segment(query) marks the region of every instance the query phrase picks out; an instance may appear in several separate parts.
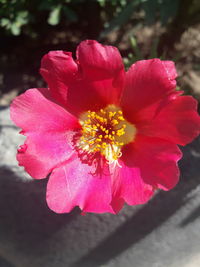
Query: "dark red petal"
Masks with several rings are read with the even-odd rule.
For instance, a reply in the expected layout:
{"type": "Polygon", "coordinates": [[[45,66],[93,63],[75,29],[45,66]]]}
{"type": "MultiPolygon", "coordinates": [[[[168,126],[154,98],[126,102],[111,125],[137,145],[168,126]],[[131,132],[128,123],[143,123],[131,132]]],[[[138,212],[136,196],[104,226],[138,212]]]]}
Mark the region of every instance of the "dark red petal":
{"type": "Polygon", "coordinates": [[[55,100],[59,103],[63,105],[66,105],[67,101],[67,93],[69,85],[74,82],[76,73],[77,73],[77,65],[74,61],[72,57],[71,53],[62,51],[51,51],[42,58],[40,72],[43,77],[46,81],[50,89],[52,95],[55,100]]]}
{"type": "Polygon", "coordinates": [[[168,95],[173,92],[176,86],[176,81],[174,80],[176,77],[176,71],[173,62],[167,61],[162,61],[158,59],[152,59],[146,60],[139,61],[132,65],[126,74],[126,83],[124,92],[121,103],[126,117],[131,121],[134,121],[133,117],[135,113],[155,103],[164,98],[168,95]]]}
{"type": "Polygon", "coordinates": [[[11,118],[18,127],[22,128],[23,132],[28,138],[25,142],[25,146],[18,150],[18,154],[17,158],[20,165],[23,165],[26,170],[32,177],[40,179],[46,177],[53,168],[69,158],[73,152],[73,148],[70,141],[72,137],[72,130],[78,129],[79,125],[76,119],[64,109],[60,106],[52,102],[44,96],[49,96],[47,89],[30,89],[23,94],[15,98],[15,99],[11,105],[11,118]]]}
{"type": "MultiPolygon", "coordinates": [[[[113,46],[105,46],[93,40],[88,40],[81,42],[77,49],[77,58],[81,68],[85,77],[86,75],[88,79],[92,81],[98,81],[111,79],[118,80],[119,76],[124,73],[124,67],[121,56],[117,48],[113,46]]],[[[123,85],[123,79],[121,84],[118,85],[123,85]]],[[[122,88],[118,88],[118,90],[122,90],[122,88]]],[[[121,92],[116,92],[119,94],[121,92]]]]}
{"type": "Polygon", "coordinates": [[[190,142],[199,135],[200,131],[200,118],[197,112],[197,101],[193,97],[189,96],[179,96],[179,97],[172,99],[166,103],[156,115],[153,119],[146,124],[141,125],[140,132],[143,132],[143,134],[154,137],[162,138],[176,144],[184,145],[190,142]]]}
{"type": "Polygon", "coordinates": [[[79,72],[77,77],[76,83],[72,84],[68,96],[68,108],[72,109],[76,109],[76,114],[94,107],[96,109],[103,106],[110,104],[119,104],[119,100],[121,96],[122,91],[124,87],[124,79],[125,73],[123,64],[122,59],[119,52],[116,47],[108,46],[104,46],[95,41],[87,40],[80,44],[77,50],[77,59],[79,67],[79,72]]]}
{"type": "Polygon", "coordinates": [[[93,167],[82,163],[78,158],[74,158],[74,159],[62,166],[54,170],[51,175],[47,187],[47,201],[49,208],[58,213],[63,213],[70,212],[75,206],[79,206],[83,212],[91,212],[100,213],[109,212],[114,213],[110,205],[111,199],[111,183],[110,176],[105,168],[103,169],[102,174],[94,174],[95,170],[93,167]]]}
{"type": "Polygon", "coordinates": [[[160,100],[140,110],[139,110],[132,114],[132,122],[133,120],[137,127],[138,125],[143,127],[151,121],[158,115],[161,110],[165,108],[169,103],[170,102],[175,99],[183,93],[184,92],[178,91],[172,93],[160,100]]]}
{"type": "Polygon", "coordinates": [[[129,166],[124,163],[126,162],[120,161],[120,163],[121,167],[116,167],[113,173],[113,183],[112,187],[113,191],[113,209],[117,209],[117,211],[121,208],[123,204],[122,200],[124,200],[127,204],[132,205],[144,204],[145,203],[151,198],[154,192],[154,187],[150,184],[145,181],[142,176],[140,170],[137,166],[129,166]],[[121,199],[121,204],[120,202],[121,199]]]}
{"type": "Polygon", "coordinates": [[[57,102],[65,106],[72,113],[78,117],[81,113],[90,109],[96,110],[109,104],[118,104],[124,85],[125,72],[121,56],[117,48],[110,46],[104,46],[95,41],[87,40],[80,44],[77,50],[77,57],[78,69],[76,64],[73,60],[70,53],[59,51],[52,51],[43,57],[40,71],[47,82],[50,88],[52,95],[57,102]]]}
{"type": "Polygon", "coordinates": [[[177,145],[171,143],[167,141],[161,139],[142,136],[137,136],[135,142],[129,145],[124,148],[122,158],[126,166],[140,170],[140,174],[144,182],[151,185],[155,187],[161,188],[165,190],[169,190],[173,188],[177,184],[179,177],[179,170],[177,165],[177,161],[181,158],[182,154],[177,145]]]}
{"type": "Polygon", "coordinates": [[[77,76],[77,81],[71,84],[68,89],[68,101],[66,107],[68,111],[78,117],[80,116],[80,114],[86,111],[91,110],[96,111],[110,104],[115,103],[115,101],[111,98],[114,97],[114,92],[112,96],[111,92],[116,89],[114,89],[112,80],[92,81],[88,81],[86,76],[84,79],[79,72],[79,74],[81,76],[77,76]]]}
{"type": "Polygon", "coordinates": [[[116,214],[123,208],[125,201],[122,197],[121,199],[121,196],[117,196],[116,194],[113,194],[111,205],[113,209],[116,214]]]}

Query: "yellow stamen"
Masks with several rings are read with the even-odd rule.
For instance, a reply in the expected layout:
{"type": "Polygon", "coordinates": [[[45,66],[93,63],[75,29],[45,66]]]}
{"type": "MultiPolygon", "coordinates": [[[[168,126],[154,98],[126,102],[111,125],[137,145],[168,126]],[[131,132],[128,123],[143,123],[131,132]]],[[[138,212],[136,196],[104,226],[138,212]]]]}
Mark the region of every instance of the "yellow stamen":
{"type": "Polygon", "coordinates": [[[87,152],[92,153],[100,152],[102,156],[104,156],[108,163],[120,166],[118,162],[119,157],[121,157],[121,150],[122,146],[126,145],[134,140],[136,134],[136,130],[135,126],[128,122],[123,116],[123,112],[117,107],[113,105],[110,105],[105,108],[100,110],[96,112],[90,110],[82,114],[80,121],[80,125],[82,126],[80,139],[79,139],[77,147],[87,152]]]}

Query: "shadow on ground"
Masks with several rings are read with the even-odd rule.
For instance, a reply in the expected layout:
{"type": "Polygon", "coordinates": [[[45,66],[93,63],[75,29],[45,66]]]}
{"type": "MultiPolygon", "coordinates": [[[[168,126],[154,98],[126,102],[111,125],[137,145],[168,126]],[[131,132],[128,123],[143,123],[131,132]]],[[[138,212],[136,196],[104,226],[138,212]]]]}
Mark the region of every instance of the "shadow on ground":
{"type": "MultiPolygon", "coordinates": [[[[115,217],[111,216],[87,215],[85,217],[78,215],[79,211],[76,208],[71,214],[55,214],[48,209],[45,199],[46,185],[46,180],[42,180],[27,182],[22,182],[10,169],[3,167],[0,168],[0,231],[1,240],[5,240],[17,244],[18,248],[26,254],[27,251],[33,255],[38,255],[38,251],[46,255],[42,260],[42,266],[57,266],[49,262],[49,253],[47,244],[51,242],[51,236],[54,235],[53,242],[61,243],[60,247],[56,247],[54,251],[59,259],[58,266],[89,267],[101,266],[125,251],[130,247],[132,247],[165,222],[183,206],[188,202],[187,194],[200,184],[200,168],[199,159],[200,147],[198,139],[190,145],[183,149],[184,157],[180,163],[180,167],[182,175],[181,180],[177,187],[169,192],[159,192],[148,204],[143,206],[135,212],[133,207],[130,208],[131,212],[129,218],[123,221],[116,227],[112,229],[112,223],[113,219],[118,220],[125,215],[122,213],[115,217]],[[102,242],[97,241],[96,228],[102,229],[104,220],[104,232],[106,236],[102,242]],[[70,262],[76,262],[72,265],[68,265],[67,258],[71,253],[72,247],[74,250],[70,262]],[[58,230],[62,234],[62,240],[57,240],[56,234],[58,230]],[[89,248],[83,253],[78,253],[86,247],[89,248]],[[62,248],[62,252],[58,249],[62,248]],[[87,242],[93,245],[88,245],[87,242]]],[[[188,223],[197,217],[198,209],[197,210],[186,223],[188,223]]]]}
{"type": "MultiPolygon", "coordinates": [[[[200,143],[198,139],[190,145],[183,149],[184,157],[180,163],[181,174],[181,180],[177,187],[169,192],[160,192],[146,205],[137,212],[114,232],[106,238],[103,242],[99,244],[91,251],[88,254],[71,266],[75,267],[84,266],[91,267],[104,265],[109,261],[138,242],[157,228],[179,210],[183,206],[186,204],[187,200],[186,195],[200,184],[200,172],[199,157],[195,157],[200,151],[200,143]],[[197,153],[191,153],[191,151],[195,152],[197,153]]],[[[187,220],[183,222],[183,225],[190,222],[198,216],[200,215],[200,208],[197,208],[187,220]]]]}
{"type": "Polygon", "coordinates": [[[70,214],[56,214],[50,211],[46,204],[45,198],[46,186],[46,180],[23,182],[11,171],[6,168],[0,168],[0,233],[1,239],[10,239],[17,243],[18,246],[23,250],[31,250],[34,254],[34,248],[39,249],[50,236],[67,225],[70,221],[75,219],[78,212],[76,210],[70,214]]]}

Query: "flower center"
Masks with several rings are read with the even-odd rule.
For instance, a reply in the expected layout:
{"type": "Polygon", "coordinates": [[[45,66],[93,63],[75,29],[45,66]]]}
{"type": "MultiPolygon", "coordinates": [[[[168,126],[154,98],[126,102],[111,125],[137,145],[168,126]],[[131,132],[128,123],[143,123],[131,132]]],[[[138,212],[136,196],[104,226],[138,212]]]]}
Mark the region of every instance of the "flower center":
{"type": "Polygon", "coordinates": [[[82,114],[80,119],[80,123],[82,127],[81,132],[81,136],[78,142],[78,148],[88,153],[94,153],[98,152],[105,157],[109,164],[112,164],[113,162],[117,163],[118,158],[122,156],[121,149],[124,145],[129,143],[133,141],[136,134],[136,130],[135,126],[131,124],[124,118],[121,110],[117,107],[113,105],[106,106],[107,107],[96,112],[94,111],[88,111],[82,114]]]}

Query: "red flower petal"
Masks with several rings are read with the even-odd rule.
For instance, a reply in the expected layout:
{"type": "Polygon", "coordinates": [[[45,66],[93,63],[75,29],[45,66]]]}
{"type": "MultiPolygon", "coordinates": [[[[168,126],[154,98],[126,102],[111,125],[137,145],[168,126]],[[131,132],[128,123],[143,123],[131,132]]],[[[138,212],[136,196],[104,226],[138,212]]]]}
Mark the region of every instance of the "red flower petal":
{"type": "Polygon", "coordinates": [[[104,46],[95,41],[89,40],[82,42],[79,46],[77,50],[77,59],[79,70],[77,77],[76,83],[72,84],[68,91],[68,100],[67,109],[74,114],[78,115],[82,112],[90,109],[97,110],[109,104],[119,104],[119,101],[124,84],[124,79],[125,73],[123,64],[122,59],[117,48],[110,46],[104,46]]]}
{"type": "Polygon", "coordinates": [[[64,165],[54,170],[51,175],[48,182],[47,189],[47,201],[49,208],[58,213],[70,212],[75,206],[79,206],[83,212],[93,212],[100,213],[109,212],[114,213],[110,205],[111,199],[111,192],[110,175],[106,173],[106,169],[103,170],[102,175],[93,175],[92,173],[94,172],[93,167],[83,163],[77,158],[76,158],[64,165]]]}
{"type": "Polygon", "coordinates": [[[176,144],[184,145],[190,142],[199,135],[200,131],[200,118],[197,112],[197,101],[193,97],[189,96],[181,96],[174,98],[167,102],[157,114],[152,121],[150,121],[145,125],[140,130],[146,135],[162,138],[167,140],[176,144]]]}
{"type": "Polygon", "coordinates": [[[77,49],[77,58],[83,73],[88,79],[92,81],[96,81],[113,79],[114,86],[116,82],[116,90],[112,90],[112,88],[102,88],[105,92],[102,93],[106,95],[109,93],[111,95],[108,97],[113,97],[112,94],[114,94],[117,102],[120,95],[121,95],[121,91],[123,86],[123,80],[118,78],[123,78],[124,74],[124,67],[121,56],[117,48],[112,46],[105,46],[93,40],[87,40],[82,42],[81,42],[77,49]],[[113,92],[106,92],[110,90],[113,92]]]}
{"type": "Polygon", "coordinates": [[[78,69],[70,54],[62,51],[52,51],[43,57],[40,71],[47,82],[54,98],[56,100],[67,108],[72,113],[78,116],[81,113],[92,108],[94,110],[100,109],[100,108],[109,104],[118,104],[123,89],[125,72],[121,56],[117,48],[110,46],[104,46],[95,41],[86,40],[80,44],[77,50],[77,55],[78,69]]]}
{"type": "Polygon", "coordinates": [[[169,104],[169,102],[173,100],[177,97],[181,95],[184,92],[180,91],[175,91],[162,99],[142,109],[137,112],[134,112],[131,117],[132,117],[132,120],[138,129],[142,127],[142,128],[149,124],[159,113],[165,106],[169,104]]]}
{"type": "Polygon", "coordinates": [[[153,186],[145,182],[143,178],[139,168],[136,166],[128,166],[122,161],[120,161],[120,163],[121,167],[115,168],[115,170],[113,174],[113,183],[112,187],[113,191],[113,201],[114,205],[113,209],[117,210],[121,209],[119,200],[124,199],[125,202],[130,205],[134,205],[143,204],[147,202],[152,196],[154,192],[154,190],[153,186]],[[117,202],[118,206],[116,208],[116,204],[117,202]]]}
{"type": "Polygon", "coordinates": [[[68,101],[66,107],[68,111],[78,117],[80,116],[80,114],[86,111],[91,110],[96,111],[106,106],[115,102],[115,94],[114,92],[116,88],[113,87],[113,80],[90,81],[79,72],[77,78],[76,82],[71,84],[68,89],[68,101]],[[110,91],[108,89],[109,87],[110,91]]]}
{"type": "Polygon", "coordinates": [[[176,145],[169,142],[161,139],[142,136],[138,136],[134,143],[126,146],[123,152],[123,159],[126,165],[133,168],[139,168],[142,179],[146,183],[165,190],[169,190],[173,188],[177,184],[179,177],[179,170],[177,165],[177,161],[181,158],[182,154],[178,147],[176,145]]]}
{"type": "Polygon", "coordinates": [[[153,59],[149,60],[144,60],[136,62],[128,71],[126,75],[126,83],[124,92],[121,104],[123,108],[125,114],[127,118],[132,122],[134,114],[160,100],[167,96],[169,94],[173,92],[176,86],[176,81],[174,80],[176,76],[176,71],[173,62],[167,61],[161,61],[158,59],[153,59]]]}
{"type": "Polygon", "coordinates": [[[54,99],[55,100],[59,103],[63,105],[66,105],[67,101],[67,93],[69,85],[75,81],[75,76],[77,72],[77,65],[74,61],[70,53],[62,51],[51,51],[42,58],[40,72],[41,74],[48,84],[51,93],[54,99]]]}
{"type": "Polygon", "coordinates": [[[11,117],[17,126],[23,129],[23,133],[28,137],[23,148],[19,149],[17,158],[19,162],[19,164],[24,166],[26,170],[32,177],[40,179],[41,178],[45,178],[52,169],[56,166],[69,158],[72,153],[72,147],[69,141],[71,129],[76,130],[79,126],[76,119],[65,110],[58,105],[47,99],[45,96],[49,97],[47,89],[30,89],[14,100],[11,106],[11,117]]]}

